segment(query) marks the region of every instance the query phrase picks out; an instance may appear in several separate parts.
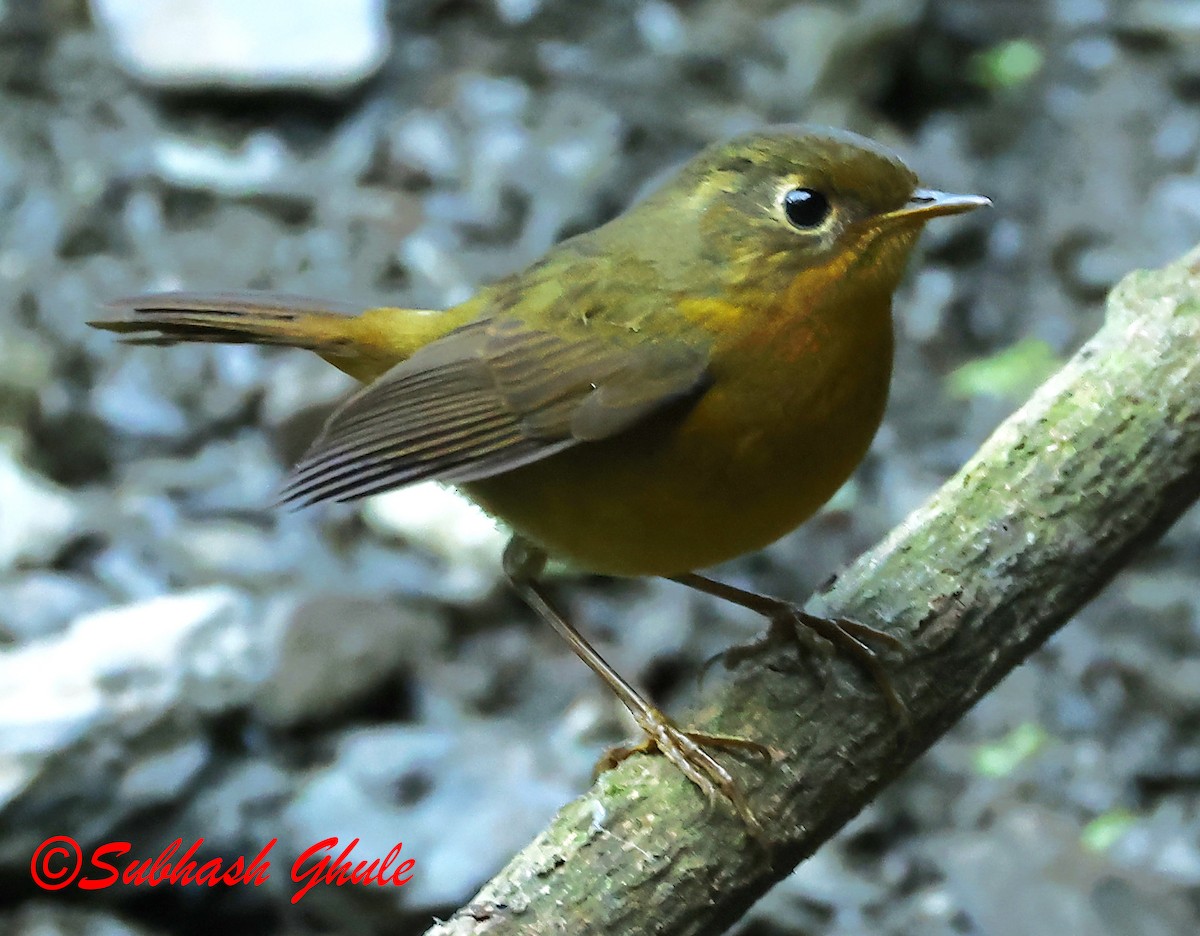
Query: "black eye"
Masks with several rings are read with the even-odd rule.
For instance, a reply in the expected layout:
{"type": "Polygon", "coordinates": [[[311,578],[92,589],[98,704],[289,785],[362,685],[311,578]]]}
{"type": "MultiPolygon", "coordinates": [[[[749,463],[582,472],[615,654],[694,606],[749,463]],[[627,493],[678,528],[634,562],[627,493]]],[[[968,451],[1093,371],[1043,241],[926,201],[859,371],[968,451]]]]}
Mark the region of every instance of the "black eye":
{"type": "Polygon", "coordinates": [[[828,199],[821,193],[811,189],[801,188],[791,190],[784,195],[783,204],[785,213],[790,223],[799,229],[807,229],[819,226],[829,214],[830,206],[828,199]]]}

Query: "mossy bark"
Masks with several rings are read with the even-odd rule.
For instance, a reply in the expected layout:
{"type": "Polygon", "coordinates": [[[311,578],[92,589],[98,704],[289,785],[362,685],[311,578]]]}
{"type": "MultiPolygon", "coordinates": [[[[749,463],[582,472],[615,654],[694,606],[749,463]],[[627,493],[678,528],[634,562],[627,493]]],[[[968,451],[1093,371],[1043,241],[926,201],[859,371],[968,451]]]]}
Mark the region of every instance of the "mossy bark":
{"type": "Polygon", "coordinates": [[[1157,538],[1200,494],[1200,249],[1164,270],[1132,273],[1112,292],[1104,328],[995,432],[975,456],[928,501],[813,601],[809,609],[874,624],[905,640],[906,650],[888,655],[888,668],[912,718],[905,734],[874,688],[848,661],[835,661],[832,677],[821,681],[782,647],[746,663],[702,708],[679,722],[756,739],[785,751],[784,761],[768,768],[751,762],[736,766],[740,781],[771,839],[770,855],[748,838],[738,817],[722,803],[711,808],[681,774],[660,758],[634,757],[602,776],[451,919],[432,928],[430,934],[687,934],[720,932],[839,828],[1108,582],[1136,550],[1157,538]]]}

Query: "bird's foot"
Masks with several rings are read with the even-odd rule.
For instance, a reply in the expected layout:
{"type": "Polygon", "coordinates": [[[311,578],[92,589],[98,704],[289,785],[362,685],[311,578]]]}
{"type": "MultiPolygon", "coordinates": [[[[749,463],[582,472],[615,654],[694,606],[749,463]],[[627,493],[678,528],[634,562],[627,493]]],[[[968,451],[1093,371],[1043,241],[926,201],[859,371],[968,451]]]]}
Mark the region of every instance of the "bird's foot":
{"type": "Polygon", "coordinates": [[[909,714],[878,654],[870,644],[880,645],[892,650],[903,650],[904,642],[893,635],[848,618],[828,618],[808,613],[788,602],[771,599],[771,607],[761,610],[769,622],[768,634],[753,643],[732,647],[705,662],[701,675],[718,661],[730,670],[782,645],[794,647],[801,659],[812,660],[814,651],[827,658],[832,651],[842,652],[869,673],[900,723],[907,727],[909,714]]]}
{"type": "Polygon", "coordinates": [[[734,777],[710,752],[709,748],[748,753],[769,762],[781,760],[784,756],[781,751],[747,738],[680,729],[660,711],[650,707],[634,715],[647,737],[640,743],[611,749],[596,765],[596,774],[615,767],[630,756],[638,753],[662,754],[705,794],[711,806],[723,798],[729,802],[742,819],[752,837],[764,845],[768,842],[763,827],[750,808],[734,777]]]}

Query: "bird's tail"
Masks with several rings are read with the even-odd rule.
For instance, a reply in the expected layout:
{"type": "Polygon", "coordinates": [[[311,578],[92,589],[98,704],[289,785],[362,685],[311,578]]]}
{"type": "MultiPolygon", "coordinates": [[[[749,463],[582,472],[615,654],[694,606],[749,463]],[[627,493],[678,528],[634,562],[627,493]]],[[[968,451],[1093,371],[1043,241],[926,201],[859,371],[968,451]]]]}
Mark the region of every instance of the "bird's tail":
{"type": "Polygon", "coordinates": [[[168,345],[184,342],[245,343],[303,348],[313,351],[359,380],[371,380],[406,358],[450,325],[440,314],[397,308],[358,309],[299,297],[253,292],[211,293],[174,292],[139,296],[108,303],[106,310],[112,316],[88,323],[92,326],[122,334],[125,344],[168,345]]]}
{"type": "Polygon", "coordinates": [[[316,351],[327,349],[344,338],[348,317],[361,310],[342,308],[308,299],[273,294],[172,292],[139,296],[110,302],[105,308],[113,317],[88,323],[95,327],[124,334],[124,343],[158,345],[188,342],[249,343],[301,347],[316,351]]]}

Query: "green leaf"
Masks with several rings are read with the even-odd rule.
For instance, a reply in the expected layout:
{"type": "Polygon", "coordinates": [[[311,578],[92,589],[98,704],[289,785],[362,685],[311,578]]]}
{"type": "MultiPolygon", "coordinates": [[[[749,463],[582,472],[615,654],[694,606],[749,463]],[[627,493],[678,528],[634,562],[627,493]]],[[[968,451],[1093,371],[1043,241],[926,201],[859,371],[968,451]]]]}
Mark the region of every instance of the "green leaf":
{"type": "Polygon", "coordinates": [[[1039,46],[1027,39],[1017,39],[998,44],[973,56],[970,62],[970,73],[974,81],[986,88],[998,91],[1008,91],[1020,88],[1032,80],[1043,69],[1044,55],[1039,46]]]}
{"type": "Polygon", "coordinates": [[[995,743],[982,745],[976,750],[973,760],[974,769],[980,774],[987,777],[998,778],[1009,775],[1047,743],[1049,736],[1040,726],[1034,723],[1024,723],[1011,731],[995,743]]]}
{"type": "Polygon", "coordinates": [[[1086,825],[1081,834],[1081,842],[1086,849],[1095,852],[1107,851],[1137,823],[1137,817],[1126,809],[1114,809],[1100,815],[1086,825]]]}

